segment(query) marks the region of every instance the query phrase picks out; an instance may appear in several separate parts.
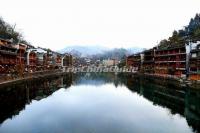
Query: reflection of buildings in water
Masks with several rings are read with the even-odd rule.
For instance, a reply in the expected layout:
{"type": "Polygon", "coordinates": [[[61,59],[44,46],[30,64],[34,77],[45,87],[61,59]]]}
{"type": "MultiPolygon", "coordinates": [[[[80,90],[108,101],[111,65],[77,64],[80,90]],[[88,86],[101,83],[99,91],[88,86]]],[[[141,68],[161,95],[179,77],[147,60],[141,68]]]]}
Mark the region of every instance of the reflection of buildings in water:
{"type": "Polygon", "coordinates": [[[192,128],[196,131],[200,132],[200,92],[196,92],[192,90],[188,90],[188,91],[185,98],[186,99],[185,106],[184,114],[186,117],[186,119],[189,125],[195,128],[192,128]],[[194,125],[196,126],[193,126],[194,125]]]}
{"type": "Polygon", "coordinates": [[[127,81],[125,83],[127,87],[128,88],[134,92],[138,92],[136,93],[140,94],[140,88],[141,90],[140,81],[139,82],[138,78],[134,78],[130,76],[131,77],[127,77],[127,81]]]}
{"type": "Polygon", "coordinates": [[[47,97],[60,88],[68,88],[73,84],[77,85],[78,84],[87,84],[86,80],[91,82],[87,83],[89,84],[99,85],[107,83],[113,83],[116,87],[119,85],[125,85],[132,91],[137,93],[155,104],[169,109],[172,114],[179,114],[185,117],[189,125],[196,131],[200,131],[199,126],[200,128],[200,92],[187,89],[175,88],[169,89],[170,87],[159,86],[149,82],[147,82],[139,78],[135,78],[131,76],[127,77],[124,75],[116,75],[112,73],[105,73],[99,74],[92,73],[86,78],[83,72],[82,74],[68,74],[62,77],[50,78],[46,79],[42,79],[34,81],[30,81],[25,83],[11,85],[0,88],[0,106],[1,110],[0,115],[0,124],[7,119],[19,114],[20,111],[24,109],[25,105],[30,103],[33,100],[40,100],[47,97]],[[100,81],[99,84],[97,84],[93,81],[100,81]]]}
{"type": "Polygon", "coordinates": [[[111,83],[113,83],[115,87],[119,87],[118,86],[123,84],[122,79],[120,77],[113,73],[95,73],[91,72],[93,73],[77,73],[72,76],[74,77],[73,80],[74,82],[73,83],[74,85],[78,85],[82,84],[87,85],[87,84],[91,85],[100,86],[104,84],[111,83]]]}
{"type": "Polygon", "coordinates": [[[91,85],[100,86],[104,84],[112,84],[117,88],[119,86],[120,86],[124,85],[126,81],[127,81],[125,76],[123,75],[125,74],[122,74],[118,73],[117,75],[114,73],[95,73],[91,72],[93,73],[77,73],[73,75],[73,84],[76,85],[81,85],[79,84],[84,85],[88,84],[91,85]]]}
{"type": "Polygon", "coordinates": [[[28,105],[31,101],[30,102],[29,92],[30,94],[28,86],[26,85],[25,89],[26,87],[26,102],[28,105]]]}
{"type": "Polygon", "coordinates": [[[183,117],[184,105],[184,98],[183,98],[178,94],[182,94],[178,92],[177,93],[171,94],[171,90],[167,91],[163,90],[155,90],[154,93],[154,103],[155,103],[164,107],[168,107],[166,108],[170,109],[171,113],[174,114],[178,113],[182,115],[183,117]]]}
{"type": "Polygon", "coordinates": [[[168,108],[170,110],[171,114],[179,114],[185,117],[188,123],[188,125],[192,127],[194,131],[200,132],[200,92],[198,91],[193,91],[187,88],[177,88],[173,87],[172,89],[165,87],[156,85],[152,83],[143,81],[139,78],[127,78],[127,87],[134,92],[136,92],[152,102],[157,105],[168,108]]]}
{"type": "Polygon", "coordinates": [[[200,132],[200,119],[199,115],[196,114],[189,109],[185,109],[184,115],[185,115],[188,125],[192,127],[194,131],[200,132]]]}
{"type": "Polygon", "coordinates": [[[26,104],[32,103],[30,102],[33,100],[40,100],[47,97],[60,88],[61,88],[61,86],[66,88],[72,85],[72,77],[69,75],[67,75],[63,77],[51,78],[47,79],[43,79],[32,81],[15,84],[3,86],[0,89],[0,109],[1,107],[0,116],[0,124],[6,120],[6,119],[11,118],[16,115],[17,115],[25,108],[26,104]]]}
{"type": "MultiPolygon", "coordinates": [[[[3,88],[0,88],[0,109],[1,107],[0,116],[0,123],[1,123],[6,119],[9,117],[10,118],[12,118],[13,115],[17,115],[20,111],[24,109],[26,102],[26,91],[23,89],[13,89],[13,87],[8,87],[4,86],[3,88]]],[[[22,88],[25,86],[21,86],[22,88]]]]}
{"type": "Polygon", "coordinates": [[[73,74],[71,73],[66,74],[68,75],[63,76],[63,77],[62,81],[63,79],[62,88],[69,88],[73,83],[74,78],[73,80],[73,74]]]}
{"type": "Polygon", "coordinates": [[[63,86],[64,83],[63,78],[62,76],[60,79],[60,84],[58,84],[59,89],[60,88],[64,88],[64,84],[63,86]]]}

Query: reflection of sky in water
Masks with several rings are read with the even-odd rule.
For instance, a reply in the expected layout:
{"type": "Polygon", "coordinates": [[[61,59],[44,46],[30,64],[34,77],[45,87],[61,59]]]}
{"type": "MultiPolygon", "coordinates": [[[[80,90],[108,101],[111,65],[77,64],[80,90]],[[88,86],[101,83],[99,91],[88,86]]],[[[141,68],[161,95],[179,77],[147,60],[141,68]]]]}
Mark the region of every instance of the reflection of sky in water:
{"type": "Polygon", "coordinates": [[[29,132],[38,133],[97,133],[101,132],[102,133],[126,133],[151,132],[153,133],[158,132],[175,133],[173,132],[182,133],[191,132],[191,129],[189,128],[185,119],[179,115],[172,115],[168,110],[158,106],[153,105],[150,101],[147,100],[135,93],[133,93],[125,87],[121,86],[116,88],[113,84],[105,84],[101,86],[85,85],[73,86],[67,89],[61,89],[57,91],[47,98],[39,101],[34,101],[29,105],[26,106],[25,110],[21,111],[19,115],[14,117],[11,121],[11,119],[4,121],[0,128],[0,133],[31,133],[29,132]]]}
{"type": "Polygon", "coordinates": [[[86,79],[81,79],[77,81],[76,85],[84,85],[82,84],[87,85],[95,85],[98,86],[96,85],[101,85],[105,83],[105,80],[100,80],[86,79]]]}

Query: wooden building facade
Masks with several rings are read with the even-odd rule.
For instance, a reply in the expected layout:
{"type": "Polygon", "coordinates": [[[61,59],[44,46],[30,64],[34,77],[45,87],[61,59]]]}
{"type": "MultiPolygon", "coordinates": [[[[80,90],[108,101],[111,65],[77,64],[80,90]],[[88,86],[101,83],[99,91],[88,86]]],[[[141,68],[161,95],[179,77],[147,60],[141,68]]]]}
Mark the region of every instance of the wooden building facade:
{"type": "Polygon", "coordinates": [[[189,67],[189,74],[190,72],[189,78],[192,80],[200,80],[200,42],[194,47],[196,48],[192,49],[190,53],[192,54],[190,54],[189,67]]]}
{"type": "Polygon", "coordinates": [[[177,47],[165,49],[160,49],[156,50],[155,55],[155,73],[158,74],[176,75],[177,76],[186,75],[186,47],[184,46],[180,46],[182,47],[177,47]]]}
{"type": "Polygon", "coordinates": [[[9,40],[0,39],[0,74],[12,73],[16,68],[17,58],[17,49],[14,47],[13,46],[12,42],[8,41],[9,40]]]}

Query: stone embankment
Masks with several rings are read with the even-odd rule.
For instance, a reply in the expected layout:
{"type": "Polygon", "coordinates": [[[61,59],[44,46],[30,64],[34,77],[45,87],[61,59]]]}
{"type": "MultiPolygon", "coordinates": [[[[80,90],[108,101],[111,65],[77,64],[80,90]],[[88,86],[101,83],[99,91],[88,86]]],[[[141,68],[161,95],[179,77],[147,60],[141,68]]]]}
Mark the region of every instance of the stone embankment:
{"type": "Polygon", "coordinates": [[[25,81],[37,79],[49,77],[58,76],[66,74],[67,73],[60,70],[52,70],[50,71],[42,71],[31,73],[26,73],[21,76],[17,76],[9,75],[1,76],[0,79],[0,85],[4,85],[7,84],[20,82],[25,81]]]}
{"type": "Polygon", "coordinates": [[[194,89],[199,89],[200,91],[200,81],[190,80],[189,80],[184,77],[180,77],[169,75],[161,75],[155,74],[140,73],[136,74],[138,75],[146,80],[149,80],[158,84],[163,85],[171,85],[179,87],[186,87],[194,89]]]}

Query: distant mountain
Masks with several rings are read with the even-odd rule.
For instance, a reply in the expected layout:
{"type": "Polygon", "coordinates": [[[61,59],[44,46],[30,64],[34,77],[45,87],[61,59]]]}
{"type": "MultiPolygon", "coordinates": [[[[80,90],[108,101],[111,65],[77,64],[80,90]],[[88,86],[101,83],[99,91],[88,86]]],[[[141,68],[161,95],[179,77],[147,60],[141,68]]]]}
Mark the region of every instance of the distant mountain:
{"type": "Polygon", "coordinates": [[[73,55],[75,54],[76,55],[78,54],[79,56],[84,57],[93,55],[98,54],[102,54],[104,52],[109,50],[108,48],[101,46],[70,46],[68,47],[67,47],[59,51],[59,52],[64,53],[71,53],[73,55]]]}
{"type": "Polygon", "coordinates": [[[75,56],[82,57],[92,57],[104,59],[109,58],[121,58],[125,56],[125,55],[129,55],[135,53],[141,52],[144,49],[142,48],[137,47],[125,48],[127,49],[123,48],[109,48],[101,46],[70,46],[68,47],[67,47],[59,51],[59,52],[64,53],[70,53],[75,56]]]}

